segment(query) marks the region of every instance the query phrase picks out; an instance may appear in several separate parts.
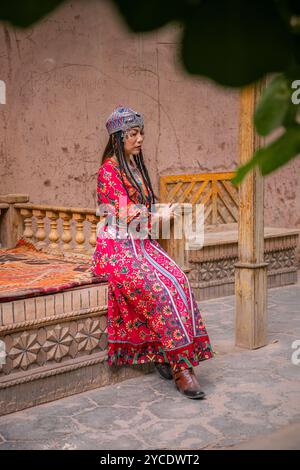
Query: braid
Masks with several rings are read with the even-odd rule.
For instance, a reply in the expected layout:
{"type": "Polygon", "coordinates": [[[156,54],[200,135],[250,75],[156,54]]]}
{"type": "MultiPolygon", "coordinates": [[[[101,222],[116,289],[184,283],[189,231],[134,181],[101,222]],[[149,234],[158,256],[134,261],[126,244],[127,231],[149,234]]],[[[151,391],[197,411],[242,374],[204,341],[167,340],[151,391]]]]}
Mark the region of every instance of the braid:
{"type": "Polygon", "coordinates": [[[120,166],[121,172],[121,178],[127,194],[130,200],[134,202],[129,195],[128,190],[123,177],[123,172],[124,172],[128,180],[137,191],[139,195],[139,198],[142,203],[145,203],[145,198],[141,189],[139,185],[129,167],[126,160],[124,152],[124,144],[122,140],[122,135],[121,131],[119,131],[115,133],[114,132],[115,136],[113,140],[115,153],[117,157],[120,166]]]}
{"type": "Polygon", "coordinates": [[[139,168],[146,186],[149,194],[148,199],[149,205],[151,202],[155,203],[155,195],[152,186],[148,171],[144,162],[143,154],[141,150],[138,156],[134,156],[136,163],[139,168]]]}

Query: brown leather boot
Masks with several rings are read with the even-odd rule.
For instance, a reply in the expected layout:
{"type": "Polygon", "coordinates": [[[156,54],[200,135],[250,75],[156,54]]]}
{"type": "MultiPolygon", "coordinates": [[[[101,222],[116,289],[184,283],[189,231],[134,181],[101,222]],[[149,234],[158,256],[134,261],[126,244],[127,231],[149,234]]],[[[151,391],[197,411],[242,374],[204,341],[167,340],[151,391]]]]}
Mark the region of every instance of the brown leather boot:
{"type": "Polygon", "coordinates": [[[154,364],[155,368],[161,378],[168,380],[172,380],[173,378],[173,376],[170,364],[168,363],[159,363],[155,362],[154,364]]]}
{"type": "Polygon", "coordinates": [[[205,393],[201,389],[196,377],[194,373],[194,368],[189,368],[179,371],[173,372],[173,376],[176,387],[179,392],[185,396],[189,398],[196,399],[205,398],[205,393]]]}

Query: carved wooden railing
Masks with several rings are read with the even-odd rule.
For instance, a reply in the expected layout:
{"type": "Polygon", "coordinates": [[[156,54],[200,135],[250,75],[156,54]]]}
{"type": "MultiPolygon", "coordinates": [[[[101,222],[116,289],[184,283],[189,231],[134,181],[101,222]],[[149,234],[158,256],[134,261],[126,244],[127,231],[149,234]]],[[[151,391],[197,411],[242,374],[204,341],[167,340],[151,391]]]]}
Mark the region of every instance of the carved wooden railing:
{"type": "Polygon", "coordinates": [[[69,258],[83,259],[90,258],[95,249],[97,236],[97,225],[102,217],[98,216],[95,209],[34,204],[30,203],[28,195],[11,194],[9,195],[0,196],[0,211],[3,210],[0,226],[0,236],[1,246],[8,248],[14,247],[19,239],[22,238],[30,242],[38,249],[45,252],[69,258]]]}
{"type": "Polygon", "coordinates": [[[174,202],[196,204],[204,204],[204,217],[205,225],[213,225],[238,222],[238,188],[233,185],[230,181],[236,172],[220,172],[218,173],[194,174],[188,174],[168,175],[160,177],[160,197],[163,202],[174,202]]]}
{"type": "MultiPolygon", "coordinates": [[[[194,224],[196,213],[194,209],[196,204],[204,204],[204,227],[215,226],[226,223],[237,223],[238,217],[238,190],[230,181],[236,172],[220,172],[218,173],[166,175],[160,177],[160,200],[164,203],[171,202],[190,205],[189,209],[191,212],[191,223],[194,224]]],[[[171,222],[171,228],[170,237],[160,241],[166,250],[186,272],[190,271],[188,257],[188,249],[189,243],[184,230],[181,238],[176,240],[174,230],[174,222],[171,222]]],[[[188,212],[186,206],[185,211],[188,212]]]]}
{"type": "Polygon", "coordinates": [[[100,217],[96,215],[96,209],[33,204],[28,202],[29,198],[27,195],[8,195],[4,196],[0,196],[0,203],[3,208],[0,227],[1,241],[2,246],[7,248],[14,247],[16,243],[21,237],[30,242],[40,250],[53,254],[69,256],[74,255],[86,257],[90,257],[94,250],[96,245],[96,240],[97,224],[100,220],[100,217]]]}
{"type": "MultiPolygon", "coordinates": [[[[0,196],[0,215],[2,213],[0,227],[0,240],[3,247],[13,247],[21,236],[32,243],[38,248],[43,251],[65,256],[90,257],[95,248],[96,240],[97,224],[100,220],[95,209],[34,204],[30,203],[28,195],[11,194],[11,195],[0,196]]],[[[234,171],[226,173],[190,174],[169,175],[160,177],[160,202],[170,202],[189,203],[192,214],[192,223],[194,223],[195,214],[192,208],[195,204],[204,204],[204,217],[205,225],[216,225],[222,223],[228,223],[237,222],[238,212],[238,189],[229,182],[234,175],[234,171]]],[[[171,221],[169,237],[163,239],[160,231],[158,240],[174,260],[184,269],[188,271],[187,247],[188,243],[183,230],[181,239],[175,238],[174,227],[175,222],[171,221]]],[[[187,215],[187,207],[185,209],[187,215]]]]}
{"type": "Polygon", "coordinates": [[[52,253],[73,251],[78,253],[89,254],[94,250],[96,243],[96,236],[97,224],[100,220],[99,216],[96,216],[96,211],[88,208],[64,207],[58,207],[47,205],[41,205],[16,203],[14,207],[18,210],[23,219],[24,228],[23,237],[32,242],[39,248],[43,249],[47,247],[52,253]],[[88,222],[90,226],[87,235],[84,230],[84,222],[88,222]],[[50,228],[48,232],[46,229],[46,224],[48,218],[50,228]],[[61,231],[58,230],[58,225],[61,220],[61,231]],[[71,228],[72,222],[74,222],[74,227],[73,234],[71,228]],[[34,230],[34,218],[36,223],[34,230]]]}

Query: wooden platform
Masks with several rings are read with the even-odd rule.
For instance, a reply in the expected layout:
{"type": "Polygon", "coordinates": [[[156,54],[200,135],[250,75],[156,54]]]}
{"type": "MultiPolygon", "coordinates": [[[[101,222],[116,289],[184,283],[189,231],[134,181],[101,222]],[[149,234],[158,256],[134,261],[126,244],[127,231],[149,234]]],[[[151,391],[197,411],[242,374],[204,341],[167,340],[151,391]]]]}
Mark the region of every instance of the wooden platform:
{"type": "MultiPolygon", "coordinates": [[[[164,247],[184,270],[190,279],[197,301],[234,294],[235,272],[235,264],[238,260],[238,231],[239,193],[237,188],[230,182],[235,172],[219,172],[215,173],[208,173],[165,175],[160,177],[160,193],[161,201],[191,205],[192,221],[193,226],[195,222],[195,207],[198,203],[204,206],[204,245],[200,246],[190,241],[186,244],[185,240],[176,239],[171,235],[171,239],[166,241],[164,247]],[[189,249],[185,250],[186,245],[189,249]]],[[[299,229],[268,227],[264,227],[264,261],[268,263],[268,287],[277,287],[297,283],[297,270],[299,263],[299,251],[299,229]]]]}
{"type": "MultiPolygon", "coordinates": [[[[189,246],[188,257],[190,270],[187,274],[194,290],[196,299],[199,301],[211,298],[221,297],[234,294],[235,270],[235,264],[238,260],[238,229],[236,223],[223,224],[213,225],[205,227],[204,240],[203,246],[200,246],[193,242],[189,242],[189,246]]],[[[264,255],[265,262],[269,263],[268,268],[268,288],[297,283],[297,265],[295,252],[299,239],[300,230],[285,228],[265,227],[264,232],[265,247],[264,249],[265,257],[264,255]]]]}
{"type": "Polygon", "coordinates": [[[19,410],[134,377],[150,370],[151,365],[113,367],[107,365],[107,305],[108,283],[102,283],[68,289],[62,292],[35,296],[16,300],[0,302],[0,334],[2,357],[0,365],[0,416],[19,410]]]}

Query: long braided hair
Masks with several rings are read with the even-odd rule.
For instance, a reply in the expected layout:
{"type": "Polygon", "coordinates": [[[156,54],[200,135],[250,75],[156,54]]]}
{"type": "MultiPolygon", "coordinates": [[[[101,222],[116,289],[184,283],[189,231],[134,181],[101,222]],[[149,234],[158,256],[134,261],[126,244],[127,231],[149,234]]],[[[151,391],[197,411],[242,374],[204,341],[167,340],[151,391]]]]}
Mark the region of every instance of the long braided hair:
{"type": "Polygon", "coordinates": [[[121,172],[121,178],[129,199],[134,202],[129,195],[127,187],[124,181],[123,175],[125,174],[127,179],[138,192],[138,198],[140,204],[148,205],[150,207],[151,203],[155,203],[155,199],[159,200],[153,190],[150,178],[143,157],[142,150],[140,150],[139,154],[133,156],[135,163],[141,174],[144,183],[148,191],[148,195],[146,195],[140,186],[130,168],[125,157],[124,147],[124,143],[122,139],[122,132],[121,130],[114,133],[110,134],[109,139],[102,156],[101,166],[107,158],[115,154],[117,158],[121,172]]]}

